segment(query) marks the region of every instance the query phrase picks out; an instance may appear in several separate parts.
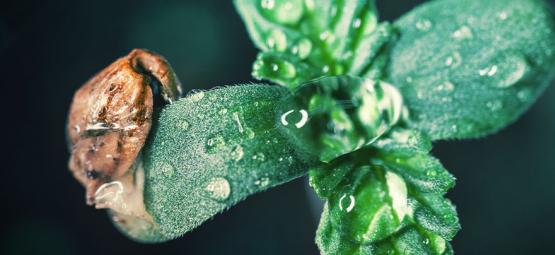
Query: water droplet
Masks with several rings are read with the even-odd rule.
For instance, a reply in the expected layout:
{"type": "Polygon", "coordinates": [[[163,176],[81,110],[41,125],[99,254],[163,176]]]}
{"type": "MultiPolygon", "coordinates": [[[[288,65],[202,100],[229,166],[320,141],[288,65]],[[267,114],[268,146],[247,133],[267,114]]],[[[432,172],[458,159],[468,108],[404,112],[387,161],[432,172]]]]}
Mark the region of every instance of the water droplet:
{"type": "Polygon", "coordinates": [[[207,140],[206,141],[206,149],[208,153],[215,153],[219,151],[224,148],[225,144],[225,142],[224,138],[220,135],[219,134],[217,135],[209,136],[207,140]]]}
{"type": "Polygon", "coordinates": [[[320,33],[319,37],[321,41],[331,42],[336,39],[334,37],[334,36],[332,32],[328,30],[325,31],[321,33],[320,33]]]}
{"type": "Polygon", "coordinates": [[[203,91],[192,91],[190,95],[189,94],[189,98],[194,102],[197,102],[204,98],[205,94],[203,91]]]}
{"type": "Polygon", "coordinates": [[[532,91],[529,89],[523,89],[517,93],[517,96],[520,101],[524,103],[529,102],[532,98],[532,91]]]}
{"type": "Polygon", "coordinates": [[[457,40],[473,39],[473,34],[471,29],[467,26],[462,26],[452,34],[452,37],[457,40]]]}
{"type": "Polygon", "coordinates": [[[330,70],[330,66],[328,65],[324,65],[322,69],[323,74],[324,73],[328,73],[330,70]]]}
{"type": "Polygon", "coordinates": [[[295,45],[292,49],[292,53],[296,55],[301,59],[306,59],[310,54],[312,50],[312,42],[308,39],[304,38],[300,40],[297,45],[295,45]]]}
{"type": "Polygon", "coordinates": [[[276,22],[287,25],[294,25],[298,23],[302,17],[304,12],[304,5],[303,0],[281,0],[277,1],[273,0],[260,0],[260,6],[263,13],[266,17],[276,22]]]}
{"type": "Polygon", "coordinates": [[[252,159],[255,160],[259,161],[264,162],[266,159],[265,155],[263,153],[259,152],[252,156],[252,159]]]}
{"type": "Polygon", "coordinates": [[[479,71],[480,76],[490,77],[494,86],[500,88],[507,88],[511,87],[516,84],[521,80],[525,78],[530,69],[528,62],[525,57],[521,54],[517,52],[506,52],[499,55],[492,61],[494,64],[490,66],[479,71]]]}
{"type": "Polygon", "coordinates": [[[245,128],[245,132],[244,135],[249,139],[253,139],[255,136],[255,132],[250,128],[245,128]]]}
{"type": "Polygon", "coordinates": [[[509,14],[505,11],[503,11],[498,14],[498,18],[501,20],[506,20],[509,16],[509,14]]]}
{"type": "Polygon", "coordinates": [[[444,82],[437,86],[435,90],[438,92],[442,92],[449,93],[453,92],[455,88],[455,86],[452,82],[448,81],[444,81],[444,82]]]}
{"type": "Polygon", "coordinates": [[[430,30],[431,29],[433,25],[431,21],[427,19],[419,19],[415,25],[418,30],[426,32],[430,30]]]}
{"type": "Polygon", "coordinates": [[[357,29],[360,28],[362,22],[360,18],[356,18],[353,22],[353,28],[357,29]]]}
{"type": "Polygon", "coordinates": [[[285,34],[282,30],[278,29],[273,29],[270,33],[268,37],[266,42],[269,48],[281,52],[285,51],[287,47],[287,39],[285,34]]]}
{"type": "Polygon", "coordinates": [[[263,177],[258,180],[256,180],[254,184],[259,187],[262,188],[264,188],[268,186],[270,182],[270,179],[267,177],[263,177]]]}
{"type": "Polygon", "coordinates": [[[503,102],[499,100],[493,100],[495,101],[491,101],[487,102],[486,106],[493,112],[495,112],[501,110],[503,107],[503,102]]]}
{"type": "Polygon", "coordinates": [[[459,52],[454,52],[446,58],[445,63],[445,65],[453,69],[459,67],[462,62],[462,57],[459,52]]]}
{"type": "Polygon", "coordinates": [[[164,162],[162,163],[161,163],[156,166],[156,170],[163,174],[164,177],[169,178],[173,176],[174,172],[174,168],[171,164],[164,162]]]}
{"type": "Polygon", "coordinates": [[[423,241],[424,244],[427,245],[430,243],[430,242],[429,238],[425,238],[423,241]]]}
{"type": "Polygon", "coordinates": [[[498,70],[498,66],[496,65],[492,65],[490,66],[480,70],[479,73],[480,76],[487,76],[492,77],[496,74],[498,70]]]}
{"type": "Polygon", "coordinates": [[[426,170],[426,175],[432,177],[437,175],[437,172],[434,170],[428,170],[427,172],[426,170]]]}
{"type": "Polygon", "coordinates": [[[352,211],[354,209],[356,201],[354,196],[352,195],[343,194],[339,201],[339,207],[341,211],[344,211],[348,213],[352,211]]]}
{"type": "Polygon", "coordinates": [[[224,115],[229,111],[225,108],[221,108],[223,109],[220,109],[218,113],[221,115],[224,115]]]}
{"type": "Polygon", "coordinates": [[[242,146],[240,145],[236,145],[233,149],[231,153],[232,157],[235,161],[238,161],[242,159],[244,155],[244,150],[242,146]]]}
{"type": "Polygon", "coordinates": [[[177,121],[177,127],[180,129],[184,131],[188,130],[190,126],[189,122],[188,122],[185,120],[181,120],[177,121]]]}
{"type": "Polygon", "coordinates": [[[209,181],[205,187],[205,190],[209,196],[211,198],[218,201],[224,201],[230,196],[231,190],[229,182],[224,178],[220,177],[215,177],[209,181]]]}
{"type": "Polygon", "coordinates": [[[302,128],[308,121],[308,113],[306,110],[302,109],[298,111],[292,110],[290,110],[284,113],[281,117],[281,123],[283,126],[287,126],[289,125],[289,121],[287,120],[290,115],[295,113],[296,116],[299,116],[300,114],[300,118],[296,118],[298,119],[295,123],[294,125],[298,128],[302,128]]]}

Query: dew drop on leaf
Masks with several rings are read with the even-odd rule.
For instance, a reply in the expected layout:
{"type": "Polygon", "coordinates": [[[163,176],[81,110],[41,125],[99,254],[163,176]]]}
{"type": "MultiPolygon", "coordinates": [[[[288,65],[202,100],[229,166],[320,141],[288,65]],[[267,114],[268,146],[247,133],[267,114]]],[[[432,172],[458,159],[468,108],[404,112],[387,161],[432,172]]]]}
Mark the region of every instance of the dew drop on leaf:
{"type": "Polygon", "coordinates": [[[455,51],[447,57],[445,61],[445,65],[453,69],[459,67],[462,62],[462,57],[460,53],[456,51],[455,51]]]}
{"type": "Polygon", "coordinates": [[[267,44],[269,48],[277,51],[282,52],[286,50],[287,46],[287,39],[285,34],[282,30],[278,29],[273,29],[267,38],[267,44]]]}
{"type": "Polygon", "coordinates": [[[352,195],[343,194],[341,198],[339,200],[339,208],[340,210],[348,213],[352,211],[354,209],[356,202],[356,200],[354,196],[352,195]]]}
{"type": "Polygon", "coordinates": [[[288,25],[294,25],[298,23],[302,17],[304,13],[304,5],[303,0],[260,0],[260,7],[262,12],[268,19],[281,24],[288,25]]]}
{"type": "Polygon", "coordinates": [[[263,177],[259,179],[254,182],[255,185],[261,188],[264,188],[268,186],[270,182],[270,179],[267,177],[263,177]]]}
{"type": "Polygon", "coordinates": [[[209,136],[207,140],[206,141],[206,151],[209,153],[215,153],[219,151],[224,148],[225,144],[225,141],[223,137],[219,134],[215,135],[209,136]]]}
{"type": "Polygon", "coordinates": [[[231,152],[231,155],[234,161],[238,161],[242,159],[244,155],[244,150],[242,146],[240,145],[236,145],[231,152]]]}
{"type": "Polygon", "coordinates": [[[177,122],[177,127],[183,131],[185,131],[189,129],[190,125],[188,121],[184,120],[180,120],[178,121],[177,122]]]}
{"type": "Polygon", "coordinates": [[[419,30],[425,32],[429,31],[432,27],[433,26],[432,22],[428,19],[421,19],[416,22],[415,27],[419,30]]]}
{"type": "Polygon", "coordinates": [[[459,29],[454,32],[453,31],[452,37],[457,40],[463,40],[472,39],[474,35],[473,34],[472,30],[467,26],[461,26],[459,29]]]}
{"type": "Polygon", "coordinates": [[[533,95],[531,90],[526,88],[518,92],[517,95],[518,99],[523,103],[529,102],[531,100],[533,95]]]}
{"type": "Polygon", "coordinates": [[[306,59],[310,54],[312,50],[312,42],[308,39],[307,38],[303,38],[291,49],[292,53],[296,55],[302,60],[302,59],[306,59]]]}
{"type": "Polygon", "coordinates": [[[225,178],[219,177],[215,177],[210,180],[206,185],[204,190],[208,195],[211,198],[218,201],[225,201],[229,196],[231,192],[231,188],[229,183],[225,178]]]}

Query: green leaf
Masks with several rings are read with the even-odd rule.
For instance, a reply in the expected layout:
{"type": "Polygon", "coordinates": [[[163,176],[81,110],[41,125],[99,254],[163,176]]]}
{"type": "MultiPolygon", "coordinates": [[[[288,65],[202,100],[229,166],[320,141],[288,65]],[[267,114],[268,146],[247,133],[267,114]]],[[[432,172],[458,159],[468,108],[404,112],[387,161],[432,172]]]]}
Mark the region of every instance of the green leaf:
{"type": "Polygon", "coordinates": [[[399,129],[391,132],[390,136],[377,142],[374,147],[361,150],[310,170],[310,183],[320,197],[326,200],[316,239],[322,254],[453,254],[449,242],[460,228],[454,206],[443,195],[454,186],[454,177],[445,170],[438,160],[429,155],[430,139],[419,132],[399,129]]]}
{"type": "Polygon", "coordinates": [[[147,210],[154,220],[156,236],[134,236],[135,239],[148,242],[169,240],[180,236],[193,229],[205,221],[254,193],[259,192],[306,174],[308,168],[305,162],[296,157],[293,149],[275,127],[274,119],[276,103],[287,93],[287,89],[279,86],[255,85],[242,85],[195,93],[164,108],[161,112],[143,151],[143,163],[145,174],[144,202],[147,210]]]}
{"type": "Polygon", "coordinates": [[[400,37],[392,47],[387,74],[387,80],[400,88],[410,110],[412,119],[411,126],[427,133],[434,139],[479,137],[495,132],[513,122],[533,104],[554,76],[555,66],[555,29],[553,16],[543,0],[439,0],[424,4],[410,12],[396,22],[395,26],[399,29],[400,37]]]}
{"type": "Polygon", "coordinates": [[[235,4],[245,23],[248,31],[256,46],[262,51],[255,62],[253,69],[253,76],[259,79],[267,79],[286,86],[295,87],[303,82],[322,76],[348,74],[362,76],[378,77],[386,63],[383,58],[378,58],[379,53],[383,51],[394,36],[391,25],[387,23],[378,24],[375,4],[373,0],[340,0],[336,1],[328,0],[317,1],[289,0],[280,1],[274,0],[235,0],[235,4]]]}

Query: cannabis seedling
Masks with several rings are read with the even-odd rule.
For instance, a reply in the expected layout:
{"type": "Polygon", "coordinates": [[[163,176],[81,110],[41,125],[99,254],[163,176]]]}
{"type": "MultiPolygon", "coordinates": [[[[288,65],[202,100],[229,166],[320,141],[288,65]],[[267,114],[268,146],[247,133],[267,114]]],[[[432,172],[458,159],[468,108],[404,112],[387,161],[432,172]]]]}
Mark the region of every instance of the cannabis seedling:
{"type": "Polygon", "coordinates": [[[433,141],[481,137],[495,132],[513,122],[532,105],[555,75],[555,25],[553,16],[542,0],[437,0],[421,5],[392,24],[379,22],[373,0],[234,0],[253,41],[261,51],[253,67],[253,76],[283,85],[242,85],[192,93],[183,99],[175,100],[180,95],[179,82],[164,59],[150,52],[132,53],[109,67],[90,81],[76,95],[69,118],[68,131],[72,148],[70,167],[78,179],[87,187],[88,201],[109,210],[115,225],[132,239],[143,242],[159,242],[179,237],[220,212],[253,194],[307,174],[316,193],[326,201],[316,239],[322,254],[453,254],[450,242],[460,228],[454,206],[444,196],[456,180],[430,153],[433,141]],[[153,105],[156,90],[161,90],[167,105],[158,108],[153,105]]]}

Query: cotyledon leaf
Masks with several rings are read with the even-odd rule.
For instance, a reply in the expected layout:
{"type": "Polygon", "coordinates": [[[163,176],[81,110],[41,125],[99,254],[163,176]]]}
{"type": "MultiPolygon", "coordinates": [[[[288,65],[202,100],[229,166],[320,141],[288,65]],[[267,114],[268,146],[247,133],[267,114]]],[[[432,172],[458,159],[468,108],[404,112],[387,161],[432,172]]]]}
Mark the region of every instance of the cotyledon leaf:
{"type": "Polygon", "coordinates": [[[286,88],[278,86],[258,85],[243,85],[198,92],[165,107],[161,112],[144,149],[142,165],[145,179],[144,196],[145,207],[152,219],[150,223],[145,223],[142,229],[130,231],[122,224],[117,224],[122,231],[136,240],[146,242],[164,241],[178,237],[193,229],[216,214],[228,208],[252,194],[280,184],[306,174],[308,168],[304,161],[300,160],[294,150],[275,127],[274,119],[276,104],[287,92],[286,88]]]}
{"type": "Polygon", "coordinates": [[[449,174],[437,160],[429,155],[431,144],[427,136],[415,131],[397,129],[390,133],[390,136],[382,139],[371,148],[363,149],[311,170],[310,175],[310,182],[319,196],[326,200],[316,239],[322,254],[443,254],[453,254],[449,242],[460,228],[455,209],[449,201],[443,197],[446,191],[454,186],[454,177],[449,174]]]}
{"type": "Polygon", "coordinates": [[[395,36],[392,27],[389,23],[378,24],[375,4],[373,0],[282,0],[235,0],[235,6],[245,22],[248,31],[256,46],[262,51],[253,65],[253,77],[260,79],[266,79],[293,88],[304,82],[323,76],[347,74],[361,76],[365,75],[375,79],[380,78],[381,70],[386,63],[379,56],[395,36]]]}
{"type": "Polygon", "coordinates": [[[421,5],[398,20],[395,25],[399,30],[400,38],[392,46],[386,80],[399,87],[411,111],[412,127],[425,131],[434,139],[481,137],[494,132],[513,122],[532,105],[555,75],[555,30],[554,19],[545,2],[540,0],[437,0],[421,5]]]}

